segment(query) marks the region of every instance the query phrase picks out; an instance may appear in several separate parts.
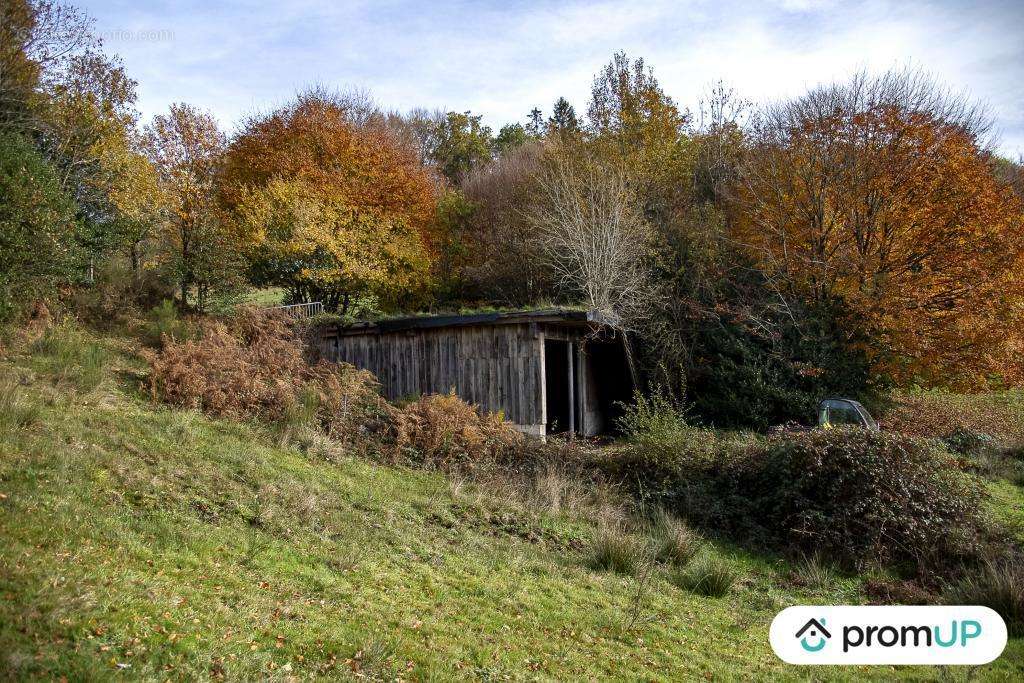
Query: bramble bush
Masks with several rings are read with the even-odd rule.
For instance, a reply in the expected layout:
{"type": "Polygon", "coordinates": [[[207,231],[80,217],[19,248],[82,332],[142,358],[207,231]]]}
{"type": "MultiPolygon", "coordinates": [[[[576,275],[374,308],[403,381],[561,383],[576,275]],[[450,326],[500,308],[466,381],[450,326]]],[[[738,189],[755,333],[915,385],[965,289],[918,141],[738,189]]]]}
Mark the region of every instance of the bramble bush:
{"type": "Polygon", "coordinates": [[[974,556],[981,542],[982,521],[979,515],[983,493],[979,482],[963,470],[949,454],[929,443],[897,435],[873,433],[863,430],[823,430],[769,439],[762,449],[752,449],[741,455],[713,480],[715,487],[724,495],[723,504],[730,506],[729,515],[761,527],[769,540],[808,552],[822,551],[847,561],[912,562],[922,567],[974,556]]]}
{"type": "Polygon", "coordinates": [[[630,436],[626,453],[611,464],[619,475],[632,474],[637,492],[651,502],[675,511],[696,525],[741,540],[793,552],[826,553],[838,561],[856,565],[871,562],[912,564],[921,569],[955,565],[958,560],[976,558],[983,542],[982,486],[958,461],[935,442],[893,434],[834,429],[759,438],[726,438],[705,433],[697,442],[652,440],[630,436]]]}

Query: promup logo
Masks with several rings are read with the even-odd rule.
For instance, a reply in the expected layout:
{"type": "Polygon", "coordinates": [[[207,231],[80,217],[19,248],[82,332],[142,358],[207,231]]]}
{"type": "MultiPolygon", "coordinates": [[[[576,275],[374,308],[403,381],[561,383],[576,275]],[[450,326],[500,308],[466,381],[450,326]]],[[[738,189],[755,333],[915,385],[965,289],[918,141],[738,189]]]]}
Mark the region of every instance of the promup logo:
{"type": "Polygon", "coordinates": [[[934,606],[918,607],[833,606],[829,607],[791,607],[780,612],[771,625],[770,640],[776,655],[790,664],[985,664],[999,657],[1006,644],[1007,636],[1005,624],[1000,616],[989,608],[976,606],[938,607],[934,606]]]}
{"type": "Polygon", "coordinates": [[[800,639],[801,646],[808,652],[817,652],[822,650],[827,643],[831,635],[824,625],[825,620],[823,617],[820,621],[817,619],[811,619],[796,633],[796,637],[800,639]],[[816,643],[812,646],[808,641],[809,638],[816,643]]]}

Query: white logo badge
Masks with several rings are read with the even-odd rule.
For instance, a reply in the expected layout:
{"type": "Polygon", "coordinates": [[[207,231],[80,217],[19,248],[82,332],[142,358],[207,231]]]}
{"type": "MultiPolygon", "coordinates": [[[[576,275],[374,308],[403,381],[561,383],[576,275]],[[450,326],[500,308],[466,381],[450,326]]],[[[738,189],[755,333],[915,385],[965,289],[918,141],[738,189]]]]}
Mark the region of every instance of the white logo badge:
{"type": "Polygon", "coordinates": [[[1000,615],[987,607],[973,606],[799,606],[785,609],[776,616],[770,628],[770,643],[777,656],[789,664],[981,665],[993,661],[1002,653],[1007,641],[1006,625],[1000,615]]]}

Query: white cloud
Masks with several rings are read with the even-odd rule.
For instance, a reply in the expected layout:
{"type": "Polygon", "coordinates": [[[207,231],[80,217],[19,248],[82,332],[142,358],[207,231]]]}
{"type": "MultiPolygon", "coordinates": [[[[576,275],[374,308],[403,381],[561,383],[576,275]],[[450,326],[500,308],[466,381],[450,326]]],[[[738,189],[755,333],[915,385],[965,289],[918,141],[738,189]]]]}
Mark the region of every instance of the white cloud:
{"type": "Polygon", "coordinates": [[[247,112],[281,103],[302,86],[317,82],[368,87],[385,106],[403,109],[418,105],[483,112],[491,125],[522,119],[532,106],[546,107],[562,94],[584,110],[592,76],[618,48],[648,59],[666,90],[685,106],[694,106],[709,83],[722,79],[753,100],[796,95],[817,82],[844,78],[858,68],[882,69],[913,63],[990,104],[1004,133],[1002,149],[1011,155],[1024,150],[1024,4],[1012,0],[977,3],[877,0],[857,4],[823,0],[648,2],[493,2],[350,2],[326,6],[312,2],[246,3],[217,6],[205,1],[143,7],[123,0],[86,0],[86,9],[98,19],[100,29],[164,30],[173,33],[173,40],[114,42],[108,46],[123,55],[130,74],[140,81],[140,106],[147,115],[164,109],[172,101],[185,100],[214,111],[228,125],[247,112]]]}

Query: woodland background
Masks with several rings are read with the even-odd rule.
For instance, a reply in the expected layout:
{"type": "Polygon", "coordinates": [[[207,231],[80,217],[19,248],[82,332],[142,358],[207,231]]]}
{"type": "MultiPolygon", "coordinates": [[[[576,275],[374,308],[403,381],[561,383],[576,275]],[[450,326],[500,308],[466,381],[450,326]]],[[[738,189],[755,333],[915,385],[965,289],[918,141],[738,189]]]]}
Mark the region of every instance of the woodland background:
{"type": "Polygon", "coordinates": [[[594,75],[591,98],[578,109],[563,98],[495,132],[471,111],[388,111],[365,92],[309,87],[279,109],[251,115],[227,134],[211,115],[183,102],[145,123],[134,108],[136,84],[93,33],[91,20],[73,7],[45,0],[3,0],[0,9],[0,318],[19,320],[42,300],[101,322],[172,299],[183,312],[223,311],[259,288],[281,288],[286,302],[323,301],[329,312],[349,319],[402,312],[568,305],[598,309],[630,334],[646,386],[669,394],[709,425],[759,428],[809,416],[822,394],[843,394],[877,402],[890,387],[944,387],[972,391],[1020,386],[1024,305],[1024,171],[1021,164],[993,153],[987,112],[919,70],[853,74],[844,82],[815,87],[798,98],[756,107],[722,84],[689,109],[664,92],[646,61],[619,52],[594,75]]]}

